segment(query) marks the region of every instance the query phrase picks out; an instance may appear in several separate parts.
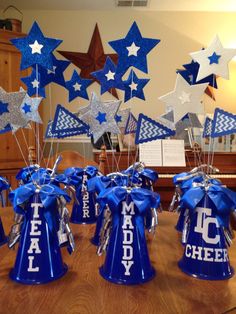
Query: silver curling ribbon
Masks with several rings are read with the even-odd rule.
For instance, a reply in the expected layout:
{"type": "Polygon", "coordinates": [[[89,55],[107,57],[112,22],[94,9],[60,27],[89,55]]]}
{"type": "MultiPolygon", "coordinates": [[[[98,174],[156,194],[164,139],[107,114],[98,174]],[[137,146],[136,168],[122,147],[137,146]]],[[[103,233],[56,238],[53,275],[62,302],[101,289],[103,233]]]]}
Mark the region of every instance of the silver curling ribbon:
{"type": "Polygon", "coordinates": [[[111,212],[108,207],[107,207],[104,214],[104,218],[103,225],[100,232],[100,239],[99,244],[97,250],[97,255],[101,256],[104,251],[106,251],[107,246],[109,241],[111,229],[111,220],[112,222],[111,216],[111,212]]]}
{"type": "Polygon", "coordinates": [[[185,244],[187,243],[188,233],[189,233],[190,221],[188,210],[187,208],[185,212],[184,224],[182,234],[182,243],[185,244]]]}
{"type": "Polygon", "coordinates": [[[156,229],[157,224],[158,226],[158,221],[157,210],[155,208],[151,208],[151,213],[152,217],[151,222],[151,229],[150,227],[148,231],[150,231],[148,232],[154,234],[156,229]]]}
{"type": "Polygon", "coordinates": [[[17,242],[18,242],[20,238],[22,225],[24,220],[24,215],[21,215],[16,213],[14,217],[15,224],[11,227],[11,229],[10,233],[8,237],[8,246],[9,248],[13,248],[17,242]]]}
{"type": "Polygon", "coordinates": [[[59,229],[57,233],[59,242],[60,246],[61,245],[69,244],[69,250],[68,248],[69,253],[73,252],[75,248],[75,244],[73,235],[71,229],[69,225],[69,212],[66,206],[66,202],[64,198],[65,197],[60,196],[58,200],[58,205],[60,217],[59,229]]]}
{"type": "Polygon", "coordinates": [[[177,192],[175,191],[170,204],[168,210],[169,211],[173,212],[174,210],[175,204],[177,200],[177,192]]]}
{"type": "Polygon", "coordinates": [[[230,230],[230,229],[223,227],[223,230],[226,243],[228,247],[230,247],[232,243],[233,237],[233,235],[231,231],[230,230]]]}

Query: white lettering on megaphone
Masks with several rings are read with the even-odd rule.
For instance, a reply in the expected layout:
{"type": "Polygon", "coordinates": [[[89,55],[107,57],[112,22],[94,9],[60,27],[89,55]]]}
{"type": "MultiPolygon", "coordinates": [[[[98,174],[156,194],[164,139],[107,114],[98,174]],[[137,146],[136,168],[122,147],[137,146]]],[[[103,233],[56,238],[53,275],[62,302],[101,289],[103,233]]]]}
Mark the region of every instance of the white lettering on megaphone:
{"type": "Polygon", "coordinates": [[[89,195],[86,184],[87,180],[87,175],[83,175],[82,188],[83,198],[82,196],[83,202],[83,218],[88,218],[90,217],[89,212],[89,195]]]}
{"type": "MultiPolygon", "coordinates": [[[[32,253],[39,254],[41,253],[41,250],[39,246],[39,238],[37,237],[31,237],[30,240],[30,244],[29,248],[27,252],[29,254],[34,254],[32,253]]],[[[31,223],[30,236],[39,236],[41,235],[41,231],[37,228],[42,224],[42,221],[40,220],[31,220],[31,223]]],[[[39,272],[39,267],[36,267],[32,264],[34,264],[34,260],[35,256],[29,255],[28,256],[28,260],[29,262],[27,271],[30,272],[39,272]]],[[[31,206],[32,209],[33,207],[33,219],[39,218],[39,208],[41,208],[44,206],[40,203],[32,203],[31,206]]]]}
{"type": "Polygon", "coordinates": [[[220,237],[219,234],[216,234],[215,237],[209,237],[209,225],[211,224],[215,224],[215,228],[219,228],[219,224],[216,218],[215,217],[211,217],[212,212],[212,209],[210,208],[204,208],[198,207],[196,208],[197,216],[197,224],[194,229],[194,232],[201,233],[204,241],[209,244],[216,244],[220,241],[220,237]],[[210,217],[206,217],[206,216],[210,216],[210,217]]]}
{"type": "Polygon", "coordinates": [[[121,214],[124,216],[123,219],[123,223],[122,227],[123,231],[123,240],[122,242],[123,254],[121,263],[124,265],[125,269],[125,273],[123,273],[127,276],[130,276],[130,270],[133,264],[134,264],[133,257],[133,245],[132,247],[133,239],[133,231],[134,227],[132,223],[132,215],[134,215],[135,214],[134,209],[134,204],[132,201],[128,206],[126,202],[122,202],[122,210],[121,214]]]}

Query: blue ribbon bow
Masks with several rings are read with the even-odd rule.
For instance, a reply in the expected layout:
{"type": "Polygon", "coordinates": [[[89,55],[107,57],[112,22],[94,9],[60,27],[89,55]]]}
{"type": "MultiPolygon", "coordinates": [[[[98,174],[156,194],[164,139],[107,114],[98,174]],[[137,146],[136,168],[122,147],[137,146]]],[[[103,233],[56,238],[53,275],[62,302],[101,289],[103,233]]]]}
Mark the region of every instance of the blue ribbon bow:
{"type": "Polygon", "coordinates": [[[185,192],[181,198],[181,201],[184,207],[189,209],[193,214],[196,207],[198,207],[200,202],[201,202],[205,199],[206,200],[208,199],[213,203],[214,207],[213,209],[220,226],[228,227],[229,223],[229,218],[230,212],[234,210],[236,206],[236,193],[227,188],[220,185],[213,184],[206,187],[204,186],[191,187],[190,189],[185,192]]]}

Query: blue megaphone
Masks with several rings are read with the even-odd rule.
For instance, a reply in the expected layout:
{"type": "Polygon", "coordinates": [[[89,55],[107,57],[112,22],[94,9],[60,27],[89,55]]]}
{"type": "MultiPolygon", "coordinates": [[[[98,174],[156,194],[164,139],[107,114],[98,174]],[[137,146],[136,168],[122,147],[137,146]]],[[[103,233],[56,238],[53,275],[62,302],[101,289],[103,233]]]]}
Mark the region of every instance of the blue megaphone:
{"type": "Polygon", "coordinates": [[[200,279],[213,280],[220,280],[227,279],[233,276],[234,272],[230,265],[226,241],[225,232],[227,228],[230,209],[233,205],[226,188],[213,186],[206,191],[203,190],[206,188],[192,188],[183,196],[183,200],[190,210],[190,221],[189,232],[182,259],[180,260],[178,264],[181,270],[189,275],[200,279]]]}
{"type": "Polygon", "coordinates": [[[111,211],[112,216],[112,220],[109,240],[106,252],[106,257],[104,263],[100,269],[100,273],[103,278],[114,283],[126,285],[139,284],[149,281],[154,277],[155,271],[151,264],[149,257],[148,250],[146,242],[144,220],[147,209],[151,207],[156,208],[159,206],[159,196],[155,193],[145,189],[139,188],[134,188],[130,190],[124,187],[113,187],[115,188],[110,188],[100,194],[97,200],[102,200],[107,203],[111,211]]]}
{"type": "Polygon", "coordinates": [[[46,210],[41,202],[40,195],[36,192],[30,199],[26,208],[17,254],[14,267],[10,272],[10,278],[19,283],[32,285],[41,284],[53,281],[63,276],[67,271],[67,266],[63,263],[56,229],[52,227],[58,223],[58,218],[54,213],[56,213],[56,209],[52,209],[53,213],[46,210]]]}

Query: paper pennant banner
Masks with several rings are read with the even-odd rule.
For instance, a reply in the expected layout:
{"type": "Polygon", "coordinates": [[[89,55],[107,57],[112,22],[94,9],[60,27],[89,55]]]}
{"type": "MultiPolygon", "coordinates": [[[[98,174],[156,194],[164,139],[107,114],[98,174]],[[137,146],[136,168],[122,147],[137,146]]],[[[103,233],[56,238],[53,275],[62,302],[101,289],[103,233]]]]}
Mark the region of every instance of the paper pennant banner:
{"type": "Polygon", "coordinates": [[[161,41],[158,39],[146,38],[142,37],[142,36],[136,22],[134,22],[125,38],[109,42],[110,46],[117,52],[119,57],[118,61],[118,65],[117,67],[118,71],[124,73],[131,65],[142,71],[148,74],[147,63],[147,54],[161,41]]]}
{"type": "Polygon", "coordinates": [[[128,134],[136,133],[137,127],[137,121],[133,114],[130,112],[128,119],[126,124],[124,133],[125,135],[128,134]]]}
{"type": "Polygon", "coordinates": [[[205,138],[210,137],[212,132],[212,126],[213,120],[208,117],[207,116],[204,123],[204,127],[202,137],[205,138]]]}
{"type": "Polygon", "coordinates": [[[63,132],[59,134],[52,131],[52,127],[53,121],[50,120],[48,123],[47,128],[45,134],[45,139],[56,138],[63,138],[67,137],[76,136],[78,135],[82,133],[80,133],[78,134],[77,131],[71,132],[67,131],[69,132],[63,132]]]}
{"type": "Polygon", "coordinates": [[[52,131],[53,133],[57,133],[59,135],[67,133],[74,132],[78,134],[76,135],[83,134],[84,134],[88,132],[88,125],[86,124],[80,119],[75,115],[61,105],[57,105],[57,106],[52,126],[52,131]]]}
{"type": "Polygon", "coordinates": [[[137,130],[136,134],[135,143],[139,144],[159,139],[163,139],[167,137],[172,136],[176,133],[172,130],[163,125],[156,121],[143,114],[140,114],[138,120],[137,130]]]}
{"type": "Polygon", "coordinates": [[[31,29],[26,37],[13,39],[11,41],[21,52],[22,56],[21,63],[21,70],[25,69],[35,64],[38,64],[47,69],[53,70],[52,51],[63,41],[57,39],[44,37],[44,36],[37,23],[38,22],[34,22],[31,29]]]}
{"type": "Polygon", "coordinates": [[[211,135],[213,138],[230,134],[236,133],[236,115],[225,111],[219,108],[216,108],[214,114],[214,116],[212,126],[212,131],[211,135]]]}

